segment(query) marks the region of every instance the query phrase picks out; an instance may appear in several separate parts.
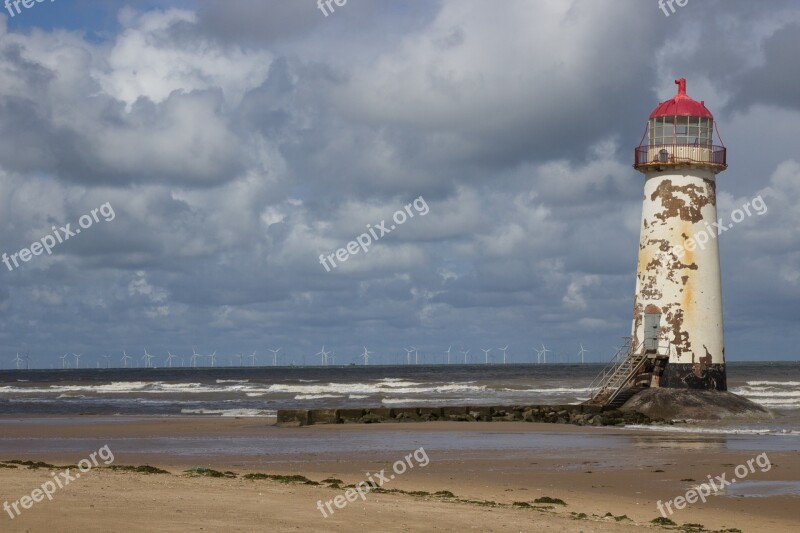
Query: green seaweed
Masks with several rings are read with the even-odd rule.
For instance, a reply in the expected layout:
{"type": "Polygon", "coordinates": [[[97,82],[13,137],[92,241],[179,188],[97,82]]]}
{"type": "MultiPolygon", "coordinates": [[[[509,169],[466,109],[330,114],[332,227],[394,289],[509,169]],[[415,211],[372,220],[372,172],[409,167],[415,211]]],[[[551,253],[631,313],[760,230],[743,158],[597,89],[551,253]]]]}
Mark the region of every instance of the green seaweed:
{"type": "Polygon", "coordinates": [[[149,474],[170,474],[170,472],[148,465],[133,466],[125,465],[112,465],[107,467],[109,469],[113,471],[132,472],[136,473],[149,474]]]}
{"type": "Polygon", "coordinates": [[[534,499],[534,503],[554,504],[561,505],[567,505],[563,500],[546,496],[534,499]]]}
{"type": "Polygon", "coordinates": [[[235,473],[231,472],[222,472],[204,467],[194,467],[185,471],[187,474],[217,478],[234,478],[238,476],[235,473]]]}
{"type": "Polygon", "coordinates": [[[659,517],[652,520],[651,523],[656,525],[667,526],[677,526],[677,523],[668,518],[663,517],[659,517]]]}
{"type": "Polygon", "coordinates": [[[1,462],[9,465],[13,465],[26,466],[30,469],[48,468],[49,469],[77,469],[76,465],[57,466],[52,464],[39,461],[32,461],[10,460],[8,461],[3,461],[1,462]]]}
{"type": "Polygon", "coordinates": [[[316,481],[311,480],[301,475],[282,475],[259,473],[252,473],[242,476],[246,479],[253,480],[271,480],[280,482],[285,484],[294,483],[309,485],[321,485],[321,483],[316,481]]]}

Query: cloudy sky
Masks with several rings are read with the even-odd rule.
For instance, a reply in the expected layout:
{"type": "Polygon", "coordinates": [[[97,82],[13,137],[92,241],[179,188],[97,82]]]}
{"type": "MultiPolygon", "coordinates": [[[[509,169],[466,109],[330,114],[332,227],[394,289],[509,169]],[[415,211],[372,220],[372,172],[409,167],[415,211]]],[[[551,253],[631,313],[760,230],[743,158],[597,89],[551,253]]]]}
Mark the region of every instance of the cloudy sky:
{"type": "Polygon", "coordinates": [[[512,361],[530,361],[536,344],[573,359],[581,341],[594,359],[607,359],[630,329],[643,180],[630,164],[650,110],[675,93],[674,78],[687,77],[689,93],[712,109],[729,152],[730,169],[719,177],[719,215],[727,219],[732,210],[760,194],[769,212],[746,219],[720,238],[728,360],[798,359],[800,301],[800,6],[793,1],[692,0],[667,18],[655,0],[380,0],[349,0],[326,17],[312,0],[251,0],[167,1],[55,0],[1,16],[0,27],[0,253],[14,253],[107,203],[115,213],[17,268],[0,267],[0,360],[6,369],[17,351],[30,351],[34,365],[49,368],[63,352],[82,352],[90,367],[102,353],[215,351],[224,355],[281,346],[295,362],[326,345],[345,364],[366,344],[386,363],[411,344],[441,360],[443,351],[509,345],[512,361]],[[332,253],[420,196],[429,208],[328,273],[318,255],[332,253]]]}

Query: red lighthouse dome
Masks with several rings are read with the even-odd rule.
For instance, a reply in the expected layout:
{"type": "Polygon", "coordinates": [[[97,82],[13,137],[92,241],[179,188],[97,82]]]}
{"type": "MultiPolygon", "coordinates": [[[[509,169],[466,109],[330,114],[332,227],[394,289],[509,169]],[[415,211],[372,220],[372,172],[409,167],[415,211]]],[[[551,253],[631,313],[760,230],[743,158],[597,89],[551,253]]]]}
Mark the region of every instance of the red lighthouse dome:
{"type": "Polygon", "coordinates": [[[686,88],[686,78],[681,78],[674,81],[678,86],[678,94],[673,98],[659,104],[651,114],[649,118],[672,116],[687,116],[696,117],[713,118],[712,114],[705,106],[703,101],[698,102],[687,95],[686,88]]]}

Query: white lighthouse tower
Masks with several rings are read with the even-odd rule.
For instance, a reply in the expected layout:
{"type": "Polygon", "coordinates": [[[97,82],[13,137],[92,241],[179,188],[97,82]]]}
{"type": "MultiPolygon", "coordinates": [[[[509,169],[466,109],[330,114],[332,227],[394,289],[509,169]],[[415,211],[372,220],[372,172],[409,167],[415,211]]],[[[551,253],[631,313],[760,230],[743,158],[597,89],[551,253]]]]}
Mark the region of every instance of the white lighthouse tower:
{"type": "Polygon", "coordinates": [[[630,356],[642,355],[640,369],[634,374],[640,384],[648,379],[650,386],[661,387],[726,390],[725,358],[719,252],[717,238],[716,175],[727,168],[725,147],[713,145],[714,118],[704,104],[689,97],[686,92],[686,79],[676,80],[679,94],[657,106],[650,116],[642,143],[636,148],[634,167],[644,174],[644,197],[630,348],[630,356]]]}
{"type": "Polygon", "coordinates": [[[589,403],[614,407],[619,407],[644,387],[727,391],[716,204],[716,175],[727,168],[725,146],[713,144],[715,128],[714,118],[704,104],[689,97],[686,92],[686,79],[675,80],[679,90],[676,96],[658,105],[650,115],[642,141],[635,151],[634,167],[644,174],[644,192],[633,319],[630,341],[598,376],[592,386],[596,391],[589,403]]]}

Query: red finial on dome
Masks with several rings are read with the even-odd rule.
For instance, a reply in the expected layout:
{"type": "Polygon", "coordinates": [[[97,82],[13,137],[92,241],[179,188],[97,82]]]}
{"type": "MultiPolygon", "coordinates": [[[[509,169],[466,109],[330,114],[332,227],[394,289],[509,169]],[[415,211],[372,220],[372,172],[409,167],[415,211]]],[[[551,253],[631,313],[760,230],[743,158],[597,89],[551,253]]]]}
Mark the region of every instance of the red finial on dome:
{"type": "Polygon", "coordinates": [[[686,96],[686,79],[684,78],[680,78],[674,82],[679,86],[678,89],[678,93],[679,97],[681,95],[686,96]]]}
{"type": "Polygon", "coordinates": [[[698,102],[687,95],[685,78],[680,78],[674,82],[678,85],[678,94],[671,99],[661,103],[651,114],[650,118],[670,116],[688,116],[713,118],[712,114],[705,106],[703,102],[698,102]]]}

